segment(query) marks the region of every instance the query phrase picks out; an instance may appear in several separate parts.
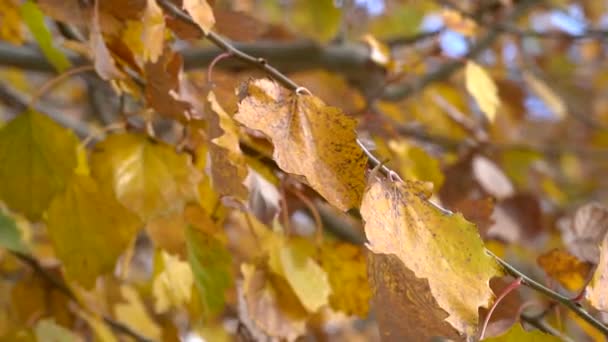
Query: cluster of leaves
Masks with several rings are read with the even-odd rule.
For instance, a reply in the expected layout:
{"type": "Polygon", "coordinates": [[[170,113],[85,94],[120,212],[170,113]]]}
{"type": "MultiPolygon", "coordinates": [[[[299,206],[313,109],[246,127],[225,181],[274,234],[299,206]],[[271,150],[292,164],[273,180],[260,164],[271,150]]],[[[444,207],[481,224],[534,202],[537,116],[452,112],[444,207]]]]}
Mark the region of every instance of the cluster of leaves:
{"type": "MultiPolygon", "coordinates": [[[[172,341],[200,336],[207,340],[296,340],[305,336],[322,339],[430,340],[438,336],[454,340],[553,341],[568,335],[601,341],[608,329],[601,323],[608,306],[608,208],[602,205],[602,180],[597,177],[608,165],[584,158],[605,153],[606,100],[594,98],[588,116],[532,71],[525,70],[527,34],[510,22],[535,1],[466,2],[464,7],[394,1],[378,2],[390,7],[379,18],[364,14],[360,1],[345,2],[340,10],[329,0],[288,2],[179,0],[117,1],[0,0],[0,39],[16,46],[35,40],[40,57],[60,75],[50,80],[14,67],[0,71],[20,91],[34,94],[25,105],[0,88],[4,105],[0,135],[0,334],[2,340],[153,340],[172,341]],[[333,70],[296,72],[286,77],[265,60],[246,54],[223,37],[250,42],[270,40],[277,44],[298,44],[302,36],[316,41],[312,50],[349,47],[344,41],[367,32],[355,44],[364,57],[335,53],[332,61],[310,63],[333,70]],[[448,31],[474,41],[466,60],[446,61],[434,33],[411,40],[423,46],[384,42],[413,28],[429,14],[438,14],[448,31]],[[207,72],[184,72],[186,56],[212,50],[207,72]],[[548,279],[546,287],[504,265],[504,259],[548,279]],[[538,101],[551,118],[531,118],[524,104],[529,100],[538,101]],[[496,57],[505,46],[521,50],[521,64],[496,57]],[[477,50],[494,54],[492,64],[473,60],[477,50]],[[493,48],[490,43],[501,32],[514,40],[493,48]],[[404,86],[417,95],[397,97],[389,89],[404,86]],[[557,145],[565,136],[578,138],[576,146],[557,145]],[[334,66],[360,59],[359,70],[334,66]],[[86,95],[92,99],[95,115],[87,117],[86,95]],[[522,283],[539,292],[510,292],[522,283]],[[506,68],[519,69],[516,77],[507,76],[506,68]],[[483,26],[489,17],[501,24],[483,26]],[[107,107],[94,100],[100,93],[107,107]],[[443,76],[442,83],[424,87],[443,76]],[[67,77],[82,77],[84,85],[67,77]]],[[[576,58],[534,55],[538,69],[574,80],[576,63],[601,63],[601,41],[589,39],[580,45],[566,35],[557,37],[555,51],[582,50],[576,58]]],[[[286,55],[283,64],[306,65],[308,56],[286,55]]],[[[547,36],[530,34],[541,48],[547,36]]],[[[587,4],[584,10],[595,15],[603,10],[587,4]]]]}

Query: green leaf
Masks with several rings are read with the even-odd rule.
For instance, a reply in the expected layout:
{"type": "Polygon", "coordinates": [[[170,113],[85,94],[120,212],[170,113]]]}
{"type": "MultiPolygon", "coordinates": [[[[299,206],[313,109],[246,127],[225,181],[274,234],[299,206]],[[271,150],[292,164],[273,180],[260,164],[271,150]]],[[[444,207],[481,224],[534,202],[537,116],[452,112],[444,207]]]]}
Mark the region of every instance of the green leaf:
{"type": "Polygon", "coordinates": [[[39,45],[44,55],[55,68],[57,71],[62,72],[71,67],[71,63],[61,51],[53,45],[53,39],[52,35],[45,24],[45,17],[35,2],[28,0],[21,5],[21,16],[39,45]]]}
{"type": "Polygon", "coordinates": [[[108,191],[103,191],[91,176],[75,175],[64,193],[57,195],[52,202],[47,213],[47,228],[57,256],[62,262],[69,277],[77,281],[86,287],[91,287],[98,275],[113,270],[117,259],[134,237],[141,224],[137,217],[120,204],[108,191]]]}
{"type": "Polygon", "coordinates": [[[26,253],[28,249],[22,239],[20,230],[17,226],[16,222],[10,217],[0,212],[0,246],[14,252],[26,253]]]}
{"type": "Polygon", "coordinates": [[[35,221],[39,219],[48,206],[54,195],[63,189],[73,174],[76,164],[76,150],[79,142],[73,133],[63,128],[47,117],[38,113],[30,111],[19,116],[0,129],[0,194],[0,199],[4,201],[8,207],[14,211],[22,213],[29,219],[35,221]]]}
{"type": "Polygon", "coordinates": [[[224,243],[214,236],[208,233],[190,226],[188,226],[186,234],[188,257],[193,274],[195,285],[201,297],[203,306],[207,315],[213,315],[218,313],[224,308],[225,302],[224,291],[232,285],[231,268],[231,256],[224,243]]]}

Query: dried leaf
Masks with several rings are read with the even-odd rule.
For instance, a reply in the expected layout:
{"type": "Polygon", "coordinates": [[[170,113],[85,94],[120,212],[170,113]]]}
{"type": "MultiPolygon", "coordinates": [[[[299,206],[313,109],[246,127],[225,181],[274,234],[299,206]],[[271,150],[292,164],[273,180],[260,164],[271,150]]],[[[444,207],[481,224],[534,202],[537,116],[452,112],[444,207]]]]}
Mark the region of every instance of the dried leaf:
{"type": "Polygon", "coordinates": [[[209,32],[215,23],[215,18],[213,14],[213,10],[206,0],[183,0],[183,8],[190,14],[192,18],[206,34],[209,32]]]}
{"type": "Polygon", "coordinates": [[[193,278],[192,270],[187,262],[181,261],[178,257],[171,255],[164,251],[161,251],[161,255],[163,266],[162,272],[156,276],[153,282],[152,289],[155,299],[155,313],[165,313],[171,308],[180,308],[189,302],[192,294],[193,278]]]}
{"type": "Polygon", "coordinates": [[[488,306],[493,296],[488,282],[491,278],[500,274],[494,260],[487,254],[475,226],[464,219],[461,214],[447,214],[420,196],[421,189],[419,184],[407,181],[403,184],[373,179],[363,199],[361,214],[365,222],[365,229],[371,251],[380,254],[395,254],[413,274],[417,278],[428,280],[430,291],[440,307],[450,315],[446,320],[459,331],[470,336],[475,334],[478,318],[478,308],[488,306]]]}
{"type": "MultiPolygon", "coordinates": [[[[217,314],[224,309],[225,301],[225,292],[232,285],[231,262],[231,255],[228,251],[224,242],[219,239],[217,233],[215,236],[205,231],[189,226],[186,232],[188,258],[194,277],[194,281],[200,295],[205,313],[210,316],[217,314]]],[[[214,226],[211,220],[207,219],[206,227],[214,226]]]]}
{"type": "Polygon", "coordinates": [[[600,250],[600,254],[598,264],[592,279],[586,289],[586,299],[597,309],[608,313],[608,235],[603,240],[600,250]]]}
{"type": "Polygon", "coordinates": [[[583,261],[597,264],[600,258],[600,253],[599,246],[602,242],[608,230],[608,208],[599,203],[592,202],[578,208],[574,214],[568,217],[563,218],[558,221],[558,227],[562,233],[562,238],[568,251],[583,261]]]}
{"type": "Polygon", "coordinates": [[[447,312],[441,308],[433,296],[427,280],[418,278],[394,255],[368,253],[368,268],[370,284],[373,290],[373,297],[372,302],[376,314],[382,341],[386,342],[393,341],[429,341],[436,337],[442,337],[457,341],[465,340],[445,319],[449,316],[447,312]]]}
{"type": "Polygon", "coordinates": [[[476,155],[472,161],[472,170],[476,180],[482,187],[489,194],[500,200],[512,196],[515,192],[513,185],[504,173],[494,162],[489,159],[479,155],[476,155]]]}
{"type": "Polygon", "coordinates": [[[122,285],[120,288],[121,295],[127,301],[125,302],[116,304],[114,307],[114,311],[117,319],[121,322],[125,324],[144,336],[154,340],[160,340],[162,335],[162,330],[155,321],[151,318],[138,293],[134,288],[128,285],[122,285]]]}
{"type": "Polygon", "coordinates": [[[169,213],[182,210],[187,202],[198,200],[198,192],[197,185],[201,175],[193,166],[189,155],[176,153],[173,146],[152,140],[143,135],[133,134],[116,134],[110,136],[102,142],[96,145],[91,157],[92,174],[102,185],[113,189],[119,201],[145,221],[157,215],[165,215],[169,213]]]}
{"type": "MultiPolygon", "coordinates": [[[[21,16],[39,45],[44,55],[54,67],[60,73],[71,67],[71,63],[67,58],[64,53],[55,46],[53,42],[53,36],[46,26],[44,15],[40,10],[35,2],[28,0],[20,6],[21,16]]],[[[5,23],[0,23],[2,27],[5,23]]]]}
{"type": "Polygon", "coordinates": [[[147,0],[147,5],[142,18],[142,34],[141,38],[143,45],[143,58],[145,62],[156,63],[163,52],[163,48],[165,35],[164,33],[165,27],[164,15],[161,8],[157,4],[156,0],[147,0]]]}
{"type": "Polygon", "coordinates": [[[489,121],[493,122],[496,116],[496,112],[500,103],[497,87],[492,79],[481,66],[472,61],[468,61],[466,65],[465,72],[466,86],[467,90],[475,99],[482,112],[484,112],[489,121]]]}
{"type": "Polygon", "coordinates": [[[317,97],[310,95],[288,94],[272,81],[260,78],[248,84],[235,119],[250,128],[259,130],[269,137],[275,147],[273,157],[280,167],[287,172],[303,176],[310,185],[333,205],[342,210],[358,207],[364,187],[364,173],[366,166],[366,158],[356,142],[355,127],[354,120],[345,116],[339,109],[327,106],[317,97]]]}
{"type": "Polygon", "coordinates": [[[239,145],[239,133],[238,128],[232,117],[227,114],[218,102],[214,93],[210,91],[207,99],[211,108],[209,122],[209,136],[210,140],[209,151],[211,159],[211,178],[214,189],[223,195],[230,195],[243,200],[247,198],[248,193],[247,189],[243,183],[248,173],[247,166],[239,145]]]}
{"type": "Polygon", "coordinates": [[[41,114],[31,111],[20,115],[0,129],[0,184],[0,198],[14,211],[22,213],[31,220],[35,221],[39,219],[47,208],[54,195],[63,189],[73,173],[76,166],[76,148],[78,144],[77,138],[69,131],[61,127],[49,118],[41,114]]]}
{"type": "Polygon", "coordinates": [[[282,277],[274,276],[265,270],[250,264],[243,263],[240,268],[243,275],[243,281],[240,287],[239,317],[249,329],[254,331],[259,330],[265,335],[289,341],[294,341],[306,332],[306,322],[307,314],[290,287],[282,277]]]}
{"type": "Polygon", "coordinates": [[[318,259],[321,266],[327,274],[331,288],[331,293],[329,299],[329,303],[332,308],[337,311],[341,311],[348,315],[356,315],[362,318],[366,318],[369,310],[369,301],[371,297],[371,291],[367,279],[367,271],[366,260],[363,248],[346,243],[336,242],[324,243],[320,249],[318,259]]]}
{"type": "Polygon", "coordinates": [[[540,265],[549,276],[555,279],[567,289],[571,291],[580,291],[585,284],[591,269],[591,264],[581,261],[574,256],[563,250],[556,248],[539,256],[537,259],[538,264],[540,265]]]}
{"type": "Polygon", "coordinates": [[[96,0],[93,12],[93,16],[90,34],[90,44],[93,55],[95,69],[101,78],[105,80],[118,79],[122,78],[122,74],[115,64],[112,56],[105,43],[100,24],[98,4],[96,0]]]}

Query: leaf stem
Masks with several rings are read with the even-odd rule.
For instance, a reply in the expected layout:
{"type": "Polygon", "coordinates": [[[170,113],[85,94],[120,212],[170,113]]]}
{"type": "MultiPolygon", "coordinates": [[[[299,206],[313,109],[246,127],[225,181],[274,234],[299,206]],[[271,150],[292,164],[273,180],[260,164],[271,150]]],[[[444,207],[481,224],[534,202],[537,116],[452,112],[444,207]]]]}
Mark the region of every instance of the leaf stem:
{"type": "Polygon", "coordinates": [[[483,340],[488,325],[492,315],[494,311],[498,305],[507,295],[521,286],[522,282],[522,278],[518,277],[517,279],[510,284],[505,288],[494,302],[494,303],[489,311],[486,316],[480,334],[479,340],[483,340]]]}
{"type": "Polygon", "coordinates": [[[581,307],[578,303],[569,298],[558,293],[548,288],[527,276],[508,263],[489,251],[486,252],[492,257],[503,267],[505,271],[511,275],[522,279],[522,284],[527,286],[544,295],[562,304],[605,335],[608,336],[608,327],[581,307]]]}

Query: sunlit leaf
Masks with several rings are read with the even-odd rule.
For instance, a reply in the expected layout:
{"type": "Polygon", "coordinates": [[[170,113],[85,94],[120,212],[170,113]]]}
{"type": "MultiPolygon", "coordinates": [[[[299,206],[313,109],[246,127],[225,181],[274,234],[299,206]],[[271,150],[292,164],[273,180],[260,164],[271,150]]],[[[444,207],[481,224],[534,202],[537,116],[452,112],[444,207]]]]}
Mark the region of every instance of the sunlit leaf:
{"type": "Polygon", "coordinates": [[[396,155],[396,160],[399,164],[399,168],[398,170],[401,177],[408,179],[432,182],[436,190],[441,187],[444,180],[444,176],[440,168],[439,161],[432,157],[423,149],[417,146],[411,144],[403,140],[398,141],[389,141],[389,147],[396,155]]]}
{"type": "Polygon", "coordinates": [[[356,142],[355,121],[343,114],[339,109],[327,106],[315,96],[300,94],[290,94],[270,80],[260,79],[249,83],[241,101],[235,118],[249,128],[260,130],[269,137],[275,147],[273,157],[280,167],[287,172],[303,176],[309,184],[332,204],[343,210],[358,207],[364,187],[364,173],[366,165],[366,158],[356,142]]]}
{"type": "Polygon", "coordinates": [[[71,62],[67,58],[64,53],[59,50],[54,44],[54,40],[52,35],[46,26],[44,15],[40,10],[35,2],[28,0],[21,5],[21,16],[39,45],[44,55],[55,68],[58,72],[63,72],[71,66],[71,62]]]}
{"type": "Polygon", "coordinates": [[[134,237],[140,226],[140,221],[114,198],[108,191],[102,190],[95,180],[88,176],[75,175],[64,192],[56,196],[51,203],[46,218],[48,231],[56,253],[65,268],[67,275],[87,287],[92,287],[97,276],[113,270],[117,259],[134,237]]]}
{"type": "Polygon", "coordinates": [[[38,321],[34,329],[37,341],[40,342],[76,342],[81,340],[68,329],[55,323],[53,319],[45,319],[38,321]]]}
{"type": "Polygon", "coordinates": [[[396,255],[416,278],[428,281],[430,292],[439,306],[449,315],[446,319],[457,331],[473,336],[477,327],[479,306],[488,307],[493,295],[488,282],[491,278],[500,274],[495,262],[486,252],[475,226],[464,219],[461,214],[451,214],[444,212],[428,201],[419,184],[408,181],[404,184],[376,179],[372,179],[364,197],[361,209],[370,250],[376,253],[396,255]]]}
{"type": "Polygon", "coordinates": [[[163,12],[155,0],[147,0],[147,5],[142,18],[142,34],[141,38],[143,45],[143,57],[144,61],[149,61],[155,64],[163,52],[163,48],[165,23],[163,12]]]}
{"type": "Polygon", "coordinates": [[[489,121],[494,121],[498,107],[500,103],[497,86],[492,79],[483,68],[473,61],[468,61],[465,68],[465,73],[466,87],[468,91],[475,99],[481,111],[485,113],[489,121]]]}
{"type": "MultiPolygon", "coordinates": [[[[225,243],[215,236],[208,232],[189,226],[186,233],[188,253],[188,259],[193,272],[195,285],[198,290],[203,303],[203,306],[207,315],[215,315],[223,310],[225,302],[225,291],[232,285],[231,264],[231,256],[226,248],[225,243]]],[[[209,220],[208,226],[213,225],[209,220]]]]}
{"type": "Polygon", "coordinates": [[[175,211],[181,211],[186,202],[198,200],[197,184],[200,178],[200,173],[192,166],[190,155],[177,153],[172,146],[137,134],[115,134],[96,145],[91,157],[91,167],[93,176],[102,184],[112,189],[121,203],[145,220],[160,214],[165,214],[175,211]]]}
{"type": "Polygon", "coordinates": [[[153,293],[155,297],[155,312],[162,313],[167,311],[171,308],[179,308],[188,303],[191,297],[193,282],[193,275],[190,266],[187,262],[179,260],[179,258],[171,255],[161,250],[161,256],[163,265],[163,269],[161,273],[155,277],[153,284],[153,293]]]}
{"type": "Polygon", "coordinates": [[[144,336],[156,340],[160,340],[162,331],[156,322],[151,318],[144,305],[139,294],[133,287],[126,285],[122,285],[120,289],[121,294],[125,301],[126,302],[118,303],[114,306],[114,310],[116,318],[144,336]]]}
{"type": "Polygon", "coordinates": [[[554,249],[539,256],[537,260],[539,265],[543,268],[548,275],[558,281],[567,289],[573,291],[580,291],[584,285],[591,270],[591,264],[583,262],[578,259],[574,256],[563,250],[559,249],[554,249]]]}
{"type": "Polygon", "coordinates": [[[0,130],[0,193],[0,197],[12,210],[22,213],[31,220],[38,220],[46,209],[53,196],[64,188],[71,176],[76,165],[76,148],[78,144],[77,138],[69,131],[61,127],[44,115],[33,112],[27,112],[14,119],[0,130]]]}
{"type": "Polygon", "coordinates": [[[215,23],[215,18],[211,6],[207,2],[207,0],[183,0],[183,6],[186,11],[191,15],[193,19],[205,33],[209,32],[215,23]]]}

